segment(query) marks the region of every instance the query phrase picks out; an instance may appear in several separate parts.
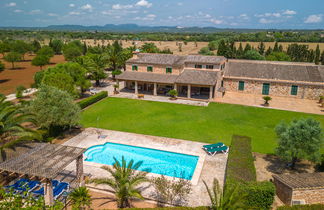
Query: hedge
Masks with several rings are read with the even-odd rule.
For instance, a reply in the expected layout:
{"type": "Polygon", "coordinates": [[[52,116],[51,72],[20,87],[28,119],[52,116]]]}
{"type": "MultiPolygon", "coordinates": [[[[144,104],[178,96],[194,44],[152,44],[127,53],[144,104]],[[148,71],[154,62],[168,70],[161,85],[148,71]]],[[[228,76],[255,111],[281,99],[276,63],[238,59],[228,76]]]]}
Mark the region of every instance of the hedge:
{"type": "Polygon", "coordinates": [[[106,91],[102,91],[94,95],[82,100],[76,103],[82,108],[80,109],[83,109],[101,100],[102,99],[107,97],[108,96],[108,92],[106,91]]]}
{"type": "Polygon", "coordinates": [[[250,137],[241,136],[233,135],[230,149],[227,162],[226,178],[226,182],[227,184],[232,181],[237,181],[241,183],[253,181],[256,181],[256,170],[254,164],[254,159],[252,154],[251,139],[250,137]]]}
{"type": "Polygon", "coordinates": [[[251,138],[243,136],[233,135],[232,140],[227,162],[226,179],[225,189],[231,187],[235,186],[239,186],[238,190],[246,195],[244,203],[247,207],[251,208],[262,209],[270,209],[273,203],[275,194],[275,187],[273,183],[265,181],[266,182],[256,182],[256,170],[254,164],[254,159],[252,153],[251,138]]]}
{"type": "MultiPolygon", "coordinates": [[[[158,208],[153,208],[156,210],[209,210],[209,207],[160,207],[158,208]]],[[[152,208],[130,208],[127,210],[152,210],[152,208]]]]}
{"type": "Polygon", "coordinates": [[[286,206],[278,207],[277,210],[322,210],[324,209],[324,205],[322,204],[315,204],[311,205],[300,205],[290,206],[286,206]]]}

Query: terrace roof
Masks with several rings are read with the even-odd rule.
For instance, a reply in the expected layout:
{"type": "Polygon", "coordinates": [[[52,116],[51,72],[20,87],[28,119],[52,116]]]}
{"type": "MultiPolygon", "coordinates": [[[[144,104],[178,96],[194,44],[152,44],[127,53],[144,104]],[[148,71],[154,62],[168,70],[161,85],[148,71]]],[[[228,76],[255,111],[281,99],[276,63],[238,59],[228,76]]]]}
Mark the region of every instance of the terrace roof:
{"type": "Polygon", "coordinates": [[[324,188],[324,173],[322,172],[320,173],[307,173],[293,174],[289,174],[273,175],[274,178],[293,189],[311,189],[324,188]]]}
{"type": "Polygon", "coordinates": [[[60,145],[56,144],[41,143],[37,143],[32,145],[29,150],[22,154],[9,159],[1,163],[0,164],[0,170],[24,175],[41,177],[43,178],[52,179],[59,175],[60,172],[68,165],[82,155],[86,150],[82,148],[60,145]]]}
{"type": "Polygon", "coordinates": [[[179,76],[176,81],[176,83],[186,84],[201,85],[215,85],[217,81],[217,78],[219,73],[215,71],[211,71],[193,70],[184,70],[179,76]]]}

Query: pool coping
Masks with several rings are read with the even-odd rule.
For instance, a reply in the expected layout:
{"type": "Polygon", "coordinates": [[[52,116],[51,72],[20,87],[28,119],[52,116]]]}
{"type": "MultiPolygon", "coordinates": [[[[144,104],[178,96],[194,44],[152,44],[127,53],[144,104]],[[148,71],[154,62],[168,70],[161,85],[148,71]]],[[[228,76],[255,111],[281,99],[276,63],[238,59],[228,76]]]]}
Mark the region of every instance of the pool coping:
{"type": "MultiPolygon", "coordinates": [[[[190,181],[192,185],[197,185],[199,180],[200,175],[202,171],[205,158],[206,154],[202,155],[194,152],[190,152],[182,151],[181,152],[174,150],[170,148],[166,149],[167,148],[160,148],[164,145],[161,145],[161,147],[158,147],[155,145],[148,147],[140,143],[135,144],[131,142],[127,142],[127,144],[124,143],[126,142],[121,142],[121,140],[111,139],[105,139],[107,138],[101,140],[107,140],[101,144],[97,144],[97,142],[95,142],[90,146],[85,149],[88,149],[94,146],[103,145],[106,143],[113,143],[122,144],[130,146],[141,147],[149,149],[161,150],[162,151],[171,152],[181,154],[189,155],[198,157],[198,160],[191,180],[188,181],[190,181]]],[[[83,159],[84,165],[99,167],[106,166],[110,166],[111,168],[111,165],[102,164],[88,161],[84,160],[87,158],[84,154],[83,159]]],[[[151,172],[146,175],[154,178],[162,176],[160,175],[162,174],[151,173],[151,172]]],[[[179,179],[181,178],[164,175],[167,179],[171,180],[175,179],[179,179]]]]}

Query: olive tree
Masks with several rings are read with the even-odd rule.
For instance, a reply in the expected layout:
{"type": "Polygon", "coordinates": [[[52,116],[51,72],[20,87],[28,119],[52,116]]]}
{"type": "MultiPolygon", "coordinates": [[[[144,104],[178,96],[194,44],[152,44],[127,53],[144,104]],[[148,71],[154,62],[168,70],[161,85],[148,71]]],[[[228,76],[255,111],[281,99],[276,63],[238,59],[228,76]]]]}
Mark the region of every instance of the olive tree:
{"type": "Polygon", "coordinates": [[[79,105],[75,104],[71,95],[66,92],[59,89],[55,87],[46,86],[42,85],[38,91],[35,99],[31,101],[29,106],[29,110],[34,114],[37,125],[42,128],[47,129],[50,136],[54,136],[57,135],[57,131],[59,131],[78,125],[79,120],[81,111],[79,105]]]}
{"type": "Polygon", "coordinates": [[[36,55],[38,56],[34,57],[31,63],[31,64],[35,66],[39,66],[42,71],[42,67],[48,64],[49,64],[50,60],[49,62],[50,58],[48,56],[44,55],[40,54],[42,55],[36,55]]]}
{"type": "Polygon", "coordinates": [[[4,57],[4,60],[11,63],[12,65],[12,69],[14,69],[15,68],[14,63],[20,61],[22,56],[20,56],[22,55],[16,52],[11,52],[7,53],[4,57]]]}
{"type": "Polygon", "coordinates": [[[279,141],[276,150],[277,155],[286,160],[290,162],[291,168],[294,169],[296,162],[301,159],[305,159],[316,162],[319,160],[321,147],[323,143],[322,133],[322,129],[320,123],[312,118],[306,119],[294,120],[289,124],[281,123],[275,128],[279,141]]]}

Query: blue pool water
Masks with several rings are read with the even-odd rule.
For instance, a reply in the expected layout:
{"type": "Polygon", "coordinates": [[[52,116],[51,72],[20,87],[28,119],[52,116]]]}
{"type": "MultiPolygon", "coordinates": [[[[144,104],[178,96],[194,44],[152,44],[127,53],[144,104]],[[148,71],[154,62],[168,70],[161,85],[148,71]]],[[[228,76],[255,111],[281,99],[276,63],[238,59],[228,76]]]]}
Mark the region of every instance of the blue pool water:
{"type": "Polygon", "coordinates": [[[134,162],[143,161],[143,163],[139,169],[139,170],[164,175],[180,178],[191,180],[198,160],[198,156],[187,155],[183,154],[164,151],[146,148],[114,143],[106,143],[103,145],[97,145],[91,147],[84,153],[86,157],[86,161],[109,165],[115,164],[114,157],[120,161],[124,155],[126,161],[134,160],[134,162]]]}

